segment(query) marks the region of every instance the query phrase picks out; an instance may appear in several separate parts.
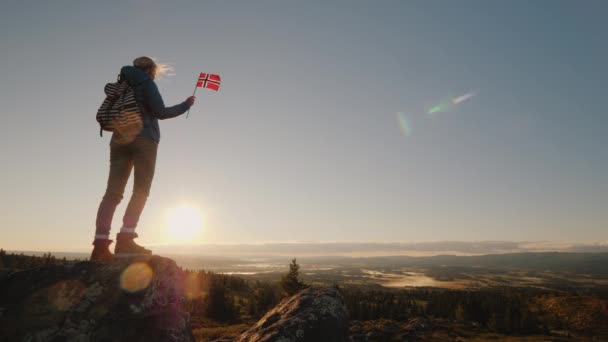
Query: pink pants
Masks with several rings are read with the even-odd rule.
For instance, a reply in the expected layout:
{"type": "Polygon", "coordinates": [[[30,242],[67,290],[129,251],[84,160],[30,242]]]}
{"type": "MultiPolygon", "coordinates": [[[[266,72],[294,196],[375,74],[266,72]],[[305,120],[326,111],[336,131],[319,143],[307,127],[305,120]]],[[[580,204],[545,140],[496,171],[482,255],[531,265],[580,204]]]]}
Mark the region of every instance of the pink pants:
{"type": "Polygon", "coordinates": [[[148,138],[138,137],[129,144],[119,144],[113,141],[110,145],[110,171],[106,191],[98,210],[96,222],[96,236],[109,236],[113,217],[117,206],[121,202],[126,185],[133,168],[134,170],[134,181],[133,192],[123,218],[123,227],[132,228],[136,227],[150,192],[155,169],[158,145],[156,141],[148,138]]]}

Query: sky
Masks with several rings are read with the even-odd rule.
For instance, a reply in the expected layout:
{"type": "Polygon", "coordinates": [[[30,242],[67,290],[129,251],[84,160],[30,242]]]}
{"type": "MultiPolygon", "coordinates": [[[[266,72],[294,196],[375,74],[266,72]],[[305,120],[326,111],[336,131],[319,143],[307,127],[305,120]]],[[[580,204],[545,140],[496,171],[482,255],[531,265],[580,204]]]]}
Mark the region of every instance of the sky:
{"type": "MultiPolygon", "coordinates": [[[[7,249],[65,251],[89,249],[93,238],[96,211],[105,189],[109,167],[109,133],[100,139],[95,114],[104,97],[103,86],[115,80],[120,68],[142,54],[172,66],[176,73],[156,81],[167,106],[179,103],[191,94],[199,71],[222,76],[221,91],[199,90],[190,115],[160,122],[162,136],[152,191],[138,228],[140,244],[159,245],[171,241],[165,218],[170,209],[188,204],[203,213],[203,230],[187,242],[195,244],[254,244],[270,242],[567,241],[594,243],[608,242],[608,120],[606,105],[608,46],[606,42],[608,2],[602,1],[427,1],[103,1],[5,1],[0,4],[0,99],[1,107],[0,247],[7,249]]],[[[114,220],[113,233],[118,231],[131,189],[131,181],[114,220]]]]}

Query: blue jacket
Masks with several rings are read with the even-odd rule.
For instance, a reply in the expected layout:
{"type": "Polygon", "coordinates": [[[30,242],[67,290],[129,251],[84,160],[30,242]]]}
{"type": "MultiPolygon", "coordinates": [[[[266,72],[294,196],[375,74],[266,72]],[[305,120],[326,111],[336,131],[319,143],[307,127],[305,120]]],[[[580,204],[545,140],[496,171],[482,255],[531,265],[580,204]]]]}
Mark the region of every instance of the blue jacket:
{"type": "Polygon", "coordinates": [[[188,104],[184,102],[171,107],[165,107],[164,103],[157,86],[147,73],[132,66],[125,66],[121,68],[121,79],[126,79],[133,88],[137,102],[139,103],[143,111],[143,129],[137,137],[143,137],[150,138],[158,142],[160,141],[160,131],[158,123],[158,119],[167,119],[176,117],[186,112],[189,108],[188,104]]]}

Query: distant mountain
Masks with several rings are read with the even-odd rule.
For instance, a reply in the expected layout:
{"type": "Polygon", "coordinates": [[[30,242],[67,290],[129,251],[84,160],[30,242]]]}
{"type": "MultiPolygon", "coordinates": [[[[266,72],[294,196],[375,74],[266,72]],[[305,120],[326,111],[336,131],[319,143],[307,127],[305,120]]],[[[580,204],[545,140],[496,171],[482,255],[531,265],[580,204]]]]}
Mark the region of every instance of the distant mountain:
{"type": "Polygon", "coordinates": [[[372,266],[411,267],[478,267],[504,269],[514,269],[559,272],[572,272],[580,274],[589,274],[595,277],[608,278],[608,253],[575,253],[544,252],[540,253],[519,253],[497,254],[474,256],[464,256],[442,255],[427,257],[394,256],[384,257],[352,258],[340,258],[336,257],[326,258],[301,258],[302,262],[330,263],[341,265],[351,265],[359,263],[372,266]]]}
{"type": "MultiPolygon", "coordinates": [[[[301,255],[299,249],[295,248],[291,253],[284,255],[242,255],[233,257],[193,254],[180,254],[164,253],[155,249],[155,253],[175,259],[179,266],[188,269],[204,269],[221,272],[229,272],[238,273],[244,271],[282,271],[292,257],[296,257],[303,265],[334,265],[346,267],[361,265],[368,267],[423,267],[427,268],[448,267],[462,267],[473,268],[478,267],[498,269],[511,269],[559,272],[570,272],[580,274],[588,274],[596,278],[608,278],[608,252],[533,252],[490,254],[469,256],[456,255],[414,256],[403,255],[370,257],[326,256],[313,256],[301,255]]],[[[88,254],[53,252],[53,256],[59,258],[88,260],[88,254]]],[[[42,252],[17,252],[27,255],[35,255],[42,256],[42,252]]]]}
{"type": "Polygon", "coordinates": [[[608,252],[608,242],[588,243],[558,242],[537,241],[535,242],[497,241],[436,241],[434,242],[296,242],[245,244],[212,244],[179,246],[171,245],[160,245],[154,246],[154,252],[165,255],[180,254],[219,256],[239,258],[265,258],[285,256],[287,257],[340,256],[365,257],[384,256],[422,256],[445,255],[478,255],[535,252],[546,252],[597,253],[608,252]]]}

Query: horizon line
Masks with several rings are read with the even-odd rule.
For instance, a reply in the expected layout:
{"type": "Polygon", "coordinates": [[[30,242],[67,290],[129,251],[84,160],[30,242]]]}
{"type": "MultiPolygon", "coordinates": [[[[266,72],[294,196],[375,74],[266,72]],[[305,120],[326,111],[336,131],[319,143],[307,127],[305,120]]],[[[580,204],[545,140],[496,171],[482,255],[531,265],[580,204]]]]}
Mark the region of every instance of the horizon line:
{"type": "MultiPolygon", "coordinates": [[[[355,255],[396,256],[408,255],[413,256],[448,255],[473,255],[542,252],[608,252],[608,241],[584,242],[561,240],[513,241],[505,240],[448,240],[426,241],[345,241],[292,241],[257,242],[247,243],[202,243],[190,244],[168,243],[148,243],[147,246],[159,249],[159,253],[170,254],[211,255],[276,255],[299,254],[319,256],[351,256],[355,255]],[[287,246],[291,248],[299,246],[298,250],[280,250],[287,246]],[[209,251],[197,251],[198,248],[216,249],[209,251]],[[259,249],[263,247],[275,247],[277,250],[259,249]],[[316,247],[326,247],[320,250],[312,250],[316,247]],[[352,250],[343,249],[352,245],[352,250]],[[174,251],[179,248],[188,250],[174,251]],[[239,246],[240,250],[233,250],[239,246]]],[[[88,249],[84,247],[76,249],[52,249],[6,248],[6,252],[61,253],[85,253],[88,249]]]]}

